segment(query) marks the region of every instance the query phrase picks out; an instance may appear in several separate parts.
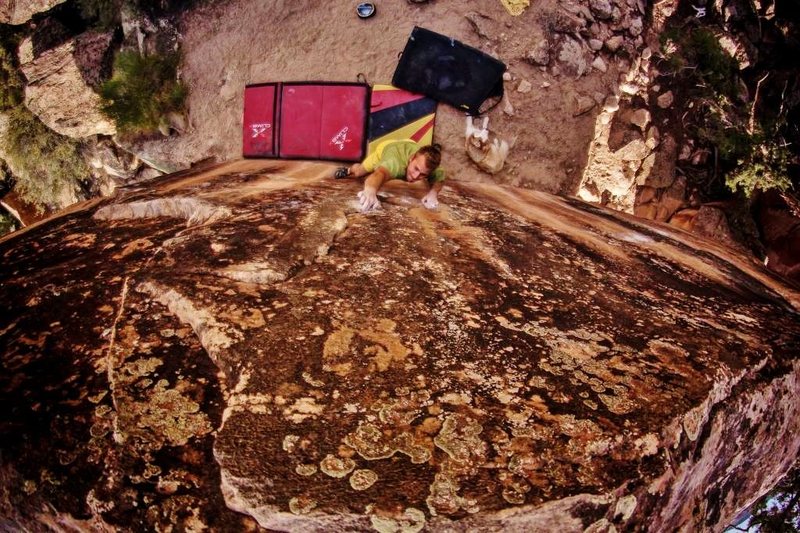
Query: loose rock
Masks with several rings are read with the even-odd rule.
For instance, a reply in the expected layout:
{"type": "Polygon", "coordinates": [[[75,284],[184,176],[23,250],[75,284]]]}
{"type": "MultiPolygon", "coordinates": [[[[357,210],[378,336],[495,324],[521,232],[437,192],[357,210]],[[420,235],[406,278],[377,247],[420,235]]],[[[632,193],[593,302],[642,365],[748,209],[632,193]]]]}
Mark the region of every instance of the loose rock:
{"type": "Polygon", "coordinates": [[[612,18],[613,9],[611,3],[607,0],[590,0],[589,5],[591,11],[593,15],[597,18],[601,20],[608,20],[612,18]]]}
{"type": "Polygon", "coordinates": [[[605,62],[600,56],[596,57],[592,63],[592,67],[599,71],[604,72],[604,74],[607,70],[607,66],[605,62]]]}
{"type": "Polygon", "coordinates": [[[616,95],[611,95],[606,98],[603,110],[610,113],[616,112],[619,108],[619,99],[616,95]]]}
{"type": "Polygon", "coordinates": [[[641,18],[635,18],[630,21],[630,26],[628,29],[629,33],[634,37],[638,37],[642,33],[643,29],[643,23],[641,18]]]}
{"type": "Polygon", "coordinates": [[[585,73],[587,69],[587,62],[583,48],[579,42],[574,39],[568,37],[564,39],[559,52],[558,58],[566,74],[575,77],[579,77],[585,73]]]}
{"type": "Polygon", "coordinates": [[[507,94],[506,93],[503,99],[503,111],[506,115],[513,116],[514,116],[515,112],[514,108],[507,94]]]}
{"type": "Polygon", "coordinates": [[[646,128],[650,121],[650,112],[646,109],[637,109],[632,113],[630,118],[630,122],[636,126],[644,132],[646,128]]]}
{"type": "Polygon", "coordinates": [[[657,97],[657,104],[660,108],[665,109],[669,108],[673,103],[674,98],[672,91],[667,91],[657,97]]]}
{"type": "Polygon", "coordinates": [[[490,26],[492,20],[488,17],[482,14],[475,12],[470,12],[465,14],[465,18],[469,21],[474,31],[481,37],[491,41],[496,39],[490,26]]]}
{"type": "Polygon", "coordinates": [[[595,107],[596,103],[593,98],[583,95],[576,95],[573,102],[573,116],[578,116],[583,114],[589,111],[595,107]]]}
{"type": "Polygon", "coordinates": [[[525,57],[525,60],[534,65],[547,66],[550,62],[550,43],[545,39],[541,39],[528,53],[525,57]]]}
{"type": "Polygon", "coordinates": [[[624,38],[620,36],[616,35],[605,41],[605,45],[606,49],[613,53],[617,51],[624,42],[624,38]]]}

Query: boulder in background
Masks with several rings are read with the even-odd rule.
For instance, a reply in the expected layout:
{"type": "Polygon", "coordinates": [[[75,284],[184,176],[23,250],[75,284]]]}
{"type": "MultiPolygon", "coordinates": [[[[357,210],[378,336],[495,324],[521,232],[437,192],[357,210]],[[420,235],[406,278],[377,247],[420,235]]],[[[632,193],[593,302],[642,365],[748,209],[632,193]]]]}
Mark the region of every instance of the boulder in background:
{"type": "Polygon", "coordinates": [[[684,209],[678,212],[670,219],[669,224],[707,238],[722,244],[736,251],[746,252],[745,248],[733,235],[724,210],[717,206],[708,204],[695,208],[684,209]]]}
{"type": "Polygon", "coordinates": [[[766,266],[772,270],[795,281],[800,282],[800,216],[800,212],[797,200],[788,195],[783,195],[775,191],[770,191],[761,195],[755,205],[755,216],[766,250],[766,266]]]}
{"type": "Polygon", "coordinates": [[[25,91],[25,105],[49,127],[60,134],[74,138],[83,138],[95,135],[113,135],[116,131],[114,124],[100,112],[101,101],[100,96],[91,89],[84,77],[75,55],[77,40],[73,39],[34,57],[33,40],[29,37],[22,41],[19,50],[19,57],[21,68],[27,80],[25,91]]]}
{"type": "Polygon", "coordinates": [[[67,0],[3,0],[0,3],[0,24],[5,24],[20,25],[29,21],[35,14],[47,11],[67,0]]]}

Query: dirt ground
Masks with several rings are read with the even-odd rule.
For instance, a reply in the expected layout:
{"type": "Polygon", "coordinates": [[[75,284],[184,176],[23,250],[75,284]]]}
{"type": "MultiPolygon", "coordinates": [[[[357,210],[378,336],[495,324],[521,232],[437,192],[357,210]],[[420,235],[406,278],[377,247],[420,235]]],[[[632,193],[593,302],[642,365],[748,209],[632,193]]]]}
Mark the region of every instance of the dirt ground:
{"type": "Polygon", "coordinates": [[[555,0],[535,1],[521,16],[511,16],[499,0],[434,0],[419,5],[399,0],[376,1],[376,16],[363,21],[355,15],[356,0],[233,0],[215,3],[187,13],[183,21],[183,57],[181,75],[190,87],[188,127],[182,136],[144,144],[141,151],[153,160],[184,166],[210,156],[222,161],[241,157],[241,128],[244,85],[272,81],[355,81],[358,74],[363,72],[370,83],[389,83],[411,30],[416,25],[447,35],[496,56],[506,64],[511,78],[505,82],[506,94],[514,110],[512,115],[507,114],[502,103],[489,112],[490,128],[513,145],[504,170],[492,176],[479,170],[467,157],[464,147],[465,114],[455,108],[439,104],[434,137],[445,149],[443,164],[451,179],[470,181],[492,181],[552,192],[575,193],[593,136],[599,106],[580,116],[573,116],[578,95],[600,101],[616,88],[617,74],[613,63],[605,74],[595,69],[577,79],[553,73],[551,68],[537,67],[523,60],[525,54],[547,34],[547,22],[560,8],[555,0]],[[532,90],[524,93],[516,90],[523,79],[531,84],[532,90]],[[465,16],[477,12],[480,31],[465,16]]]}

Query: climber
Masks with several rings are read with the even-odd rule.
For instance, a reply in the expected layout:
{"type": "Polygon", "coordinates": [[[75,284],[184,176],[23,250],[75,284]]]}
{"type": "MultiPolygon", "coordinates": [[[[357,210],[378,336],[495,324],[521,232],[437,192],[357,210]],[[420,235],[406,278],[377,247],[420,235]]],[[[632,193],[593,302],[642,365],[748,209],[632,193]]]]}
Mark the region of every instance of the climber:
{"type": "Polygon", "coordinates": [[[421,147],[413,140],[388,140],[379,144],[374,152],[361,163],[357,163],[349,167],[342,167],[336,170],[335,175],[336,179],[367,176],[364,182],[364,189],[358,194],[361,211],[366,212],[381,206],[376,194],[384,184],[393,179],[400,179],[410,183],[426,180],[429,192],[420,200],[427,209],[435,209],[438,205],[438,195],[443,187],[445,178],[444,170],[439,167],[441,159],[441,146],[437,144],[421,147]]]}

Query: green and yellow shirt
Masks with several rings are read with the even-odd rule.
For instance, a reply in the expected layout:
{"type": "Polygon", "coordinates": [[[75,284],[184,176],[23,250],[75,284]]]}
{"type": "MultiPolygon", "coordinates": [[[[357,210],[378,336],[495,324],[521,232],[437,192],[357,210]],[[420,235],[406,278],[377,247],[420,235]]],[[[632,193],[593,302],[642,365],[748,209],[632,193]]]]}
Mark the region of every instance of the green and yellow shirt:
{"type": "MultiPolygon", "coordinates": [[[[362,164],[366,171],[371,172],[375,171],[378,167],[382,167],[389,172],[391,179],[399,179],[406,180],[406,171],[408,164],[412,157],[422,146],[411,140],[388,140],[380,143],[376,148],[376,150],[365,159],[362,164]]],[[[440,182],[445,180],[445,174],[443,168],[436,168],[427,179],[430,184],[440,182]]]]}

